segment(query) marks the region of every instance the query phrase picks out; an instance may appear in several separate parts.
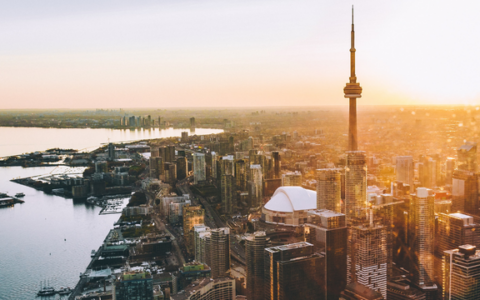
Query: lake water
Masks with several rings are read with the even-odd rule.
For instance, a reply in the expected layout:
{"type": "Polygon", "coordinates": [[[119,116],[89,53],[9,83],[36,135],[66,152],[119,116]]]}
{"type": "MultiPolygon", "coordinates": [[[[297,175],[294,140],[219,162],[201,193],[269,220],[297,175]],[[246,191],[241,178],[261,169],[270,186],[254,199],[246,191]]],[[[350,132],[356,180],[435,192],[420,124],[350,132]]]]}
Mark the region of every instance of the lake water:
{"type": "MultiPolygon", "coordinates": [[[[74,287],[78,281],[80,272],[84,272],[90,261],[90,253],[92,249],[97,249],[102,243],[108,232],[119,218],[120,214],[99,215],[101,208],[83,203],[74,203],[73,200],[46,194],[40,191],[8,181],[15,177],[24,177],[50,173],[53,167],[38,167],[32,168],[9,167],[0,169],[0,192],[6,192],[10,195],[20,192],[25,193],[25,203],[16,205],[12,208],[0,208],[0,300],[16,300],[35,299],[36,293],[40,287],[40,281],[46,280],[54,287],[58,289],[62,286],[74,287]]],[[[58,296],[47,299],[60,299],[58,296]]],[[[55,171],[62,171],[58,167],[55,171]]]]}
{"type": "Polygon", "coordinates": [[[175,129],[171,128],[165,129],[154,128],[150,129],[127,129],[123,130],[115,129],[82,129],[38,128],[8,127],[0,127],[0,157],[8,156],[37,151],[43,151],[52,148],[58,148],[84,150],[92,150],[108,142],[124,142],[147,139],[174,137],[181,137],[181,132],[188,131],[190,135],[203,135],[214,134],[224,132],[220,129],[216,129],[198,128],[193,132],[188,129],[175,129]]]}

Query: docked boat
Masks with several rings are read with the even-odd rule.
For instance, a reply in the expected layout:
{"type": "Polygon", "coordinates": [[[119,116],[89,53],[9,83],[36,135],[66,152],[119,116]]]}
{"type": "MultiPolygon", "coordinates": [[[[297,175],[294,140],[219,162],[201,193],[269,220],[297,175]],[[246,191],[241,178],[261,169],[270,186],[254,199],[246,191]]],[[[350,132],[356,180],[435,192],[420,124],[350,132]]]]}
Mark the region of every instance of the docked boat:
{"type": "Polygon", "coordinates": [[[25,194],[21,192],[16,194],[15,193],[15,197],[24,197],[25,195],[25,194]]]}
{"type": "Polygon", "coordinates": [[[98,199],[97,197],[91,196],[87,198],[86,201],[91,204],[95,204],[95,203],[98,199]]]}
{"type": "Polygon", "coordinates": [[[67,295],[71,293],[72,292],[71,288],[67,287],[65,288],[61,287],[58,292],[59,295],[67,295]]]}
{"type": "Polygon", "coordinates": [[[36,294],[39,296],[50,296],[55,295],[56,292],[54,288],[52,287],[44,287],[36,294]]]}

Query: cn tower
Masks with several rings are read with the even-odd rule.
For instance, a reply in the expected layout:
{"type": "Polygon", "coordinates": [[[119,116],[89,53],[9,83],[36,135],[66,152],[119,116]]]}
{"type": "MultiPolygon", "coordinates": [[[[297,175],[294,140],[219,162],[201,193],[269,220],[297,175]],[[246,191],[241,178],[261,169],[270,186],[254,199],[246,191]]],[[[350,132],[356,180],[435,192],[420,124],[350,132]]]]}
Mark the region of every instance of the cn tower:
{"type": "Polygon", "coordinates": [[[354,16],[353,5],[352,7],[352,25],[351,38],[350,61],[350,74],[349,83],[347,83],[345,89],[344,87],[345,98],[349,98],[349,121],[348,144],[348,151],[354,151],[358,150],[357,127],[356,104],[356,99],[361,97],[362,88],[360,86],[357,82],[357,78],[355,72],[355,53],[356,51],[354,45],[355,40],[354,23],[354,16]]]}

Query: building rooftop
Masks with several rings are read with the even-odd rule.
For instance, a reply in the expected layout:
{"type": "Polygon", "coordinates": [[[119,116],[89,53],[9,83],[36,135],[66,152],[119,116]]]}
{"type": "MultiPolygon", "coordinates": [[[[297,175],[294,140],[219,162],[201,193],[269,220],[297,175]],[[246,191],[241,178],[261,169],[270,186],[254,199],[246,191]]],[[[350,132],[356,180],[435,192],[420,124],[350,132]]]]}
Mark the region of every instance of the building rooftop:
{"type": "Polygon", "coordinates": [[[273,252],[284,251],[294,249],[296,249],[309,246],[313,246],[313,244],[306,242],[299,242],[295,243],[284,245],[267,248],[265,248],[266,251],[273,252]]]}
{"type": "Polygon", "coordinates": [[[170,299],[175,300],[185,300],[187,299],[193,294],[204,287],[213,282],[213,283],[232,281],[233,279],[226,277],[222,278],[220,278],[214,279],[210,278],[206,278],[194,281],[183,290],[178,292],[176,295],[171,295],[170,299]]]}
{"type": "Polygon", "coordinates": [[[317,192],[309,190],[302,187],[294,186],[284,186],[277,189],[274,194],[270,200],[265,206],[264,208],[271,211],[284,212],[291,212],[305,210],[311,210],[317,208],[317,192]]]}
{"type": "Polygon", "coordinates": [[[473,219],[473,217],[471,217],[471,216],[460,213],[452,213],[450,214],[449,215],[449,216],[459,219],[468,219],[472,218],[473,219]]]}

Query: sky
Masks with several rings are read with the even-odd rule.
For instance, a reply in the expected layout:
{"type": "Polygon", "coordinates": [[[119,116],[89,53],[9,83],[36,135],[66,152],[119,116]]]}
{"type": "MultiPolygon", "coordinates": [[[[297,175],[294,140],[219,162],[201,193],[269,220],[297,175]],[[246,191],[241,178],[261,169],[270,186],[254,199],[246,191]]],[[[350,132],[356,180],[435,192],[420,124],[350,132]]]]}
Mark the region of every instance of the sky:
{"type": "Polygon", "coordinates": [[[351,5],[355,4],[356,60],[356,74],[364,91],[358,105],[416,105],[447,104],[480,105],[480,30],[480,1],[394,1],[374,0],[354,1],[290,0],[114,0],[108,1],[94,0],[72,1],[35,0],[11,1],[0,0],[0,109],[39,108],[127,108],[299,106],[348,105],[342,91],[349,77],[349,58],[351,19],[351,5]]]}

